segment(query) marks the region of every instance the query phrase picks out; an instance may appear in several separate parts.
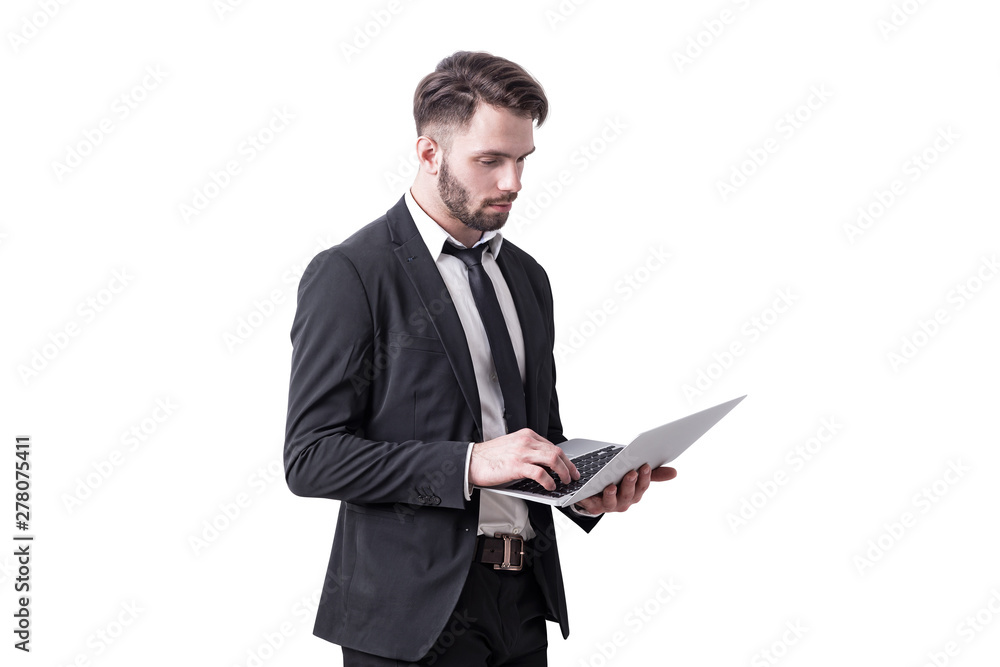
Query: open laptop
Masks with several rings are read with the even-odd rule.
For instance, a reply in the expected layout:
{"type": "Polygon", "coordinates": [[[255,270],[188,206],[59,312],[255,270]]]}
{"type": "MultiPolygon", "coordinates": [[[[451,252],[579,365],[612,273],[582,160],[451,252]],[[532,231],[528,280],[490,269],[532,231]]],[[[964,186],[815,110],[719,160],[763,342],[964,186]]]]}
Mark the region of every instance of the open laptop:
{"type": "Polygon", "coordinates": [[[580,479],[567,485],[562,483],[554,473],[548,472],[557,483],[556,490],[548,491],[534,480],[523,479],[492,487],[483,487],[484,491],[504,494],[535,502],[564,507],[601,492],[609,484],[618,484],[627,473],[646,463],[655,468],[672,461],[710,429],[744,399],[745,395],[642,433],[626,446],[587,439],[572,439],[560,444],[581,475],[580,479]]]}

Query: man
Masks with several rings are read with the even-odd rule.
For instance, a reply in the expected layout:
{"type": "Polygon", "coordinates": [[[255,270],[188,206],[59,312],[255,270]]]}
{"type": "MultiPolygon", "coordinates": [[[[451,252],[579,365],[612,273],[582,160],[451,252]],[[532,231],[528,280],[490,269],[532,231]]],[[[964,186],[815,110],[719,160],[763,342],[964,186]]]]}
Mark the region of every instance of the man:
{"type": "MultiPolygon", "coordinates": [[[[548,104],[541,86],[516,63],[484,53],[459,52],[447,58],[419,84],[414,99],[419,170],[411,189],[386,214],[313,260],[302,277],[292,332],[293,353],[284,458],[288,487],[298,495],[341,500],[336,533],[313,633],[343,646],[345,665],[545,665],[545,620],[558,621],[564,637],[568,634],[566,604],[550,507],[475,489],[526,477],[555,489],[549,469],[566,484],[580,475],[557,444],[564,441],[555,388],[552,295],[546,274],[532,258],[499,234],[517,195],[526,156],[534,151],[532,123],[543,124],[548,104]]],[[[587,532],[604,512],[623,511],[640,499],[652,480],[671,479],[674,469],[644,467],[565,513],[587,532]]]]}

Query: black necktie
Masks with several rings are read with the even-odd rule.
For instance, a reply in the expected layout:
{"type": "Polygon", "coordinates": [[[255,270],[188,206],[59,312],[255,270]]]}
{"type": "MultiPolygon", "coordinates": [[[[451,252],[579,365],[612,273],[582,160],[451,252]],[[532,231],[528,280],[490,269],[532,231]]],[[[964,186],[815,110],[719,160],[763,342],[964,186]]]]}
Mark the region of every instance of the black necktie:
{"type": "Polygon", "coordinates": [[[482,254],[488,243],[472,248],[459,248],[446,240],[443,251],[462,260],[468,268],[468,277],[475,302],[485,328],[504,402],[504,415],[508,434],[527,426],[524,391],[512,343],[493,284],[482,263],[482,254]]]}

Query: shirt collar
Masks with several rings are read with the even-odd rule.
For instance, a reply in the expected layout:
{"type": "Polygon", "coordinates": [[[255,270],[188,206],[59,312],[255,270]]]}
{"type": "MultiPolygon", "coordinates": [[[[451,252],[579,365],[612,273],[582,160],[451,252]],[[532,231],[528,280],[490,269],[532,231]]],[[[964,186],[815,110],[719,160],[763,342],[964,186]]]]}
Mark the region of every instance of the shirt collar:
{"type": "MultiPolygon", "coordinates": [[[[413,197],[408,188],[404,196],[405,202],[410,214],[425,245],[431,253],[432,257],[436,263],[442,253],[443,243],[447,241],[461,248],[465,247],[429,216],[420,206],[413,197]]],[[[498,256],[503,238],[501,232],[495,231],[484,232],[481,239],[474,245],[478,246],[488,242],[494,259],[498,256]]]]}

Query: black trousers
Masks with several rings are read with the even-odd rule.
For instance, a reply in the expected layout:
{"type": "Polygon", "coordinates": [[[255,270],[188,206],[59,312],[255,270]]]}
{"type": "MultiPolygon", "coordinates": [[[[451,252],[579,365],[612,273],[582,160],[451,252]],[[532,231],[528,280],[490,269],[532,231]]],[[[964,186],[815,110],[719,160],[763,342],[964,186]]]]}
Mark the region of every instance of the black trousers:
{"type": "Polygon", "coordinates": [[[343,647],[344,667],[545,667],[547,645],[544,596],[531,566],[519,572],[495,571],[491,566],[474,562],[451,617],[430,651],[418,662],[405,662],[364,653],[343,647]]]}

